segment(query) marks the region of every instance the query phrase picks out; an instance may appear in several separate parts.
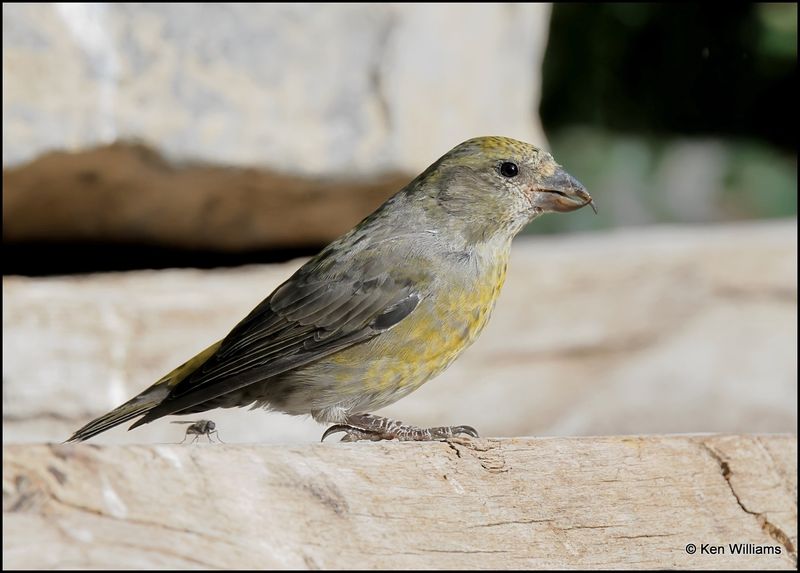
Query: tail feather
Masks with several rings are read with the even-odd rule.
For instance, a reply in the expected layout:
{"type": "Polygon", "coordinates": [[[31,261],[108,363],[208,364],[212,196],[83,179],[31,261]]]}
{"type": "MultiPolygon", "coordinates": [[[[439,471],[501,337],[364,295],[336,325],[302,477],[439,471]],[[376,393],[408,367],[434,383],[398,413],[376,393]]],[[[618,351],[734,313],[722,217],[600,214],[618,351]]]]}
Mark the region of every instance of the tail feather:
{"type": "MultiPolygon", "coordinates": [[[[90,422],[75,432],[66,442],[77,442],[86,440],[116,426],[141,415],[146,414],[162,402],[167,396],[172,388],[194,371],[216,352],[222,341],[218,341],[207,348],[194,357],[164,376],[151,386],[135,397],[108,413],[90,422]]],[[[141,424],[137,423],[129,429],[141,424]]]]}
{"type": "Polygon", "coordinates": [[[157,402],[151,402],[136,404],[132,404],[133,400],[90,422],[75,432],[66,442],[77,442],[86,440],[94,436],[140,415],[144,414],[157,404],[157,402]]]}

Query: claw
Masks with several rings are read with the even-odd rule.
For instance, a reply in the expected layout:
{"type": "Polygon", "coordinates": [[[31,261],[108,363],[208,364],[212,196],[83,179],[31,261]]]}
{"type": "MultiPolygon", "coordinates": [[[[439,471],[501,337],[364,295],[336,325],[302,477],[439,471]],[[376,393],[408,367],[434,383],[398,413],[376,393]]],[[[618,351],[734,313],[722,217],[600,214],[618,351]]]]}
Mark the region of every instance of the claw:
{"type": "Polygon", "coordinates": [[[325,431],[322,436],[320,441],[323,442],[328,437],[333,434],[341,432],[345,433],[349,433],[349,430],[353,429],[352,427],[347,425],[341,424],[336,425],[332,426],[325,431]]]}
{"type": "Polygon", "coordinates": [[[462,426],[447,426],[432,428],[429,429],[431,438],[439,440],[445,440],[464,434],[474,438],[479,438],[478,432],[471,426],[464,425],[462,426]]]}
{"type": "Polygon", "coordinates": [[[341,439],[340,442],[354,442],[362,440],[376,441],[381,439],[378,435],[355,428],[350,428],[341,439]]]}
{"type": "Polygon", "coordinates": [[[359,428],[345,424],[337,424],[327,429],[321,438],[321,442],[325,440],[328,436],[341,432],[345,434],[340,441],[343,442],[353,442],[363,440],[377,441],[387,439],[392,439],[389,435],[359,428]]]}
{"type": "Polygon", "coordinates": [[[464,426],[459,426],[453,427],[453,434],[466,434],[474,438],[478,438],[480,437],[477,431],[473,427],[466,425],[462,425],[464,426]]]}

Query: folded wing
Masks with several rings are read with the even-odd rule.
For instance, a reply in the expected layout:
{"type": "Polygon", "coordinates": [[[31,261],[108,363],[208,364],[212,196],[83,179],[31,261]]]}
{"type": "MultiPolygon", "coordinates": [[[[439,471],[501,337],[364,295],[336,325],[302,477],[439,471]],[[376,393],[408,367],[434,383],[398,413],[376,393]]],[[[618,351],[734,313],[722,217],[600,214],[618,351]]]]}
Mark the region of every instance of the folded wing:
{"type": "Polygon", "coordinates": [[[134,424],[133,428],[163,416],[182,411],[222,395],[270,378],[365,341],[391,328],[408,316],[417,306],[422,296],[410,281],[398,280],[386,272],[364,280],[364,275],[340,276],[328,281],[303,274],[302,270],[278,288],[235,327],[209,359],[175,386],[164,400],[134,424]]]}

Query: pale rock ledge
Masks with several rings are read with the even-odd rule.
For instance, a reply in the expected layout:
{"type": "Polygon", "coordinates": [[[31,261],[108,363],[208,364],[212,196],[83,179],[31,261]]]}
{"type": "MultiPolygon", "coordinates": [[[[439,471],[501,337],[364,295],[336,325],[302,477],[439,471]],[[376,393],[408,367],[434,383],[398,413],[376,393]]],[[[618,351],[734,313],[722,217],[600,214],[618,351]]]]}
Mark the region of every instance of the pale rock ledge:
{"type": "Polygon", "coordinates": [[[5,445],[3,453],[3,568],[536,568],[751,569],[796,568],[796,435],[676,435],[672,436],[490,439],[444,443],[368,443],[283,446],[267,445],[5,445]],[[731,555],[730,543],[770,548],[779,554],[731,555]],[[702,545],[721,546],[724,553],[705,554],[702,545]],[[695,544],[697,553],[687,554],[687,544],[695,544]]]}

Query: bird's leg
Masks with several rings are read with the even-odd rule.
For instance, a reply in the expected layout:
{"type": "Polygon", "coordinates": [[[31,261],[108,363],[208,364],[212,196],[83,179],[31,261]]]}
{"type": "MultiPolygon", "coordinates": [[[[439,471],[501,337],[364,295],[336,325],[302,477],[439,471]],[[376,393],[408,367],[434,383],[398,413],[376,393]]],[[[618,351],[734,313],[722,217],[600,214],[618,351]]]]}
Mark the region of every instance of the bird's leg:
{"type": "Polygon", "coordinates": [[[340,432],[345,434],[340,441],[347,442],[362,440],[376,441],[396,439],[402,441],[425,441],[442,440],[464,434],[474,437],[479,437],[477,431],[470,426],[447,426],[424,428],[405,424],[400,421],[368,414],[354,414],[348,416],[345,423],[335,425],[327,429],[322,438],[322,442],[330,435],[340,432]]]}

